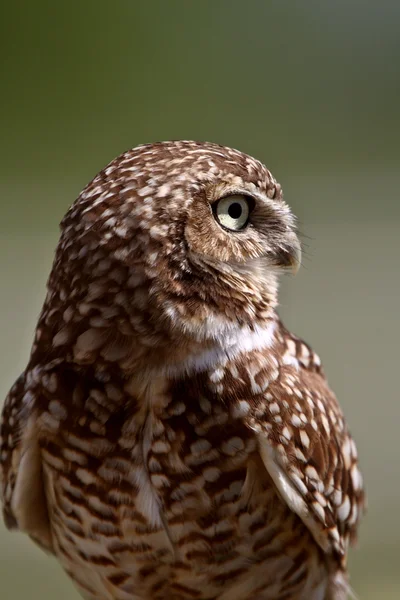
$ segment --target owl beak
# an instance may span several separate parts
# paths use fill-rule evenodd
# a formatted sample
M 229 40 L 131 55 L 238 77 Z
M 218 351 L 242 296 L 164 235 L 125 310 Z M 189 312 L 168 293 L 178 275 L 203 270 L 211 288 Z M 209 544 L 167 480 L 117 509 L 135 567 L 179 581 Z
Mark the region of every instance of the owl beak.
M 292 251 L 292 257 L 291 270 L 294 276 L 295 275 L 296 275 L 301 265 L 301 261 L 302 255 L 301 245 L 296 235 L 295 238 L 296 242 L 295 244 Z
M 284 245 L 280 248 L 276 255 L 276 265 L 286 271 L 290 271 L 293 275 L 297 274 L 301 264 L 301 258 L 302 254 L 301 250 L 301 246 L 297 236 L 295 233 L 291 233 L 285 241 Z

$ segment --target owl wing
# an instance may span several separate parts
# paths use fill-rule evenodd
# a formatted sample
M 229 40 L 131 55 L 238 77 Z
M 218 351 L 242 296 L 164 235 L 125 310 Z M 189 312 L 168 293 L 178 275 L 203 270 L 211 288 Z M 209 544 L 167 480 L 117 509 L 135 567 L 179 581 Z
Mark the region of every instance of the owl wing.
M 29 534 L 35 542 L 45 550 L 51 551 L 52 545 L 43 481 L 41 455 L 36 433 L 36 399 L 35 386 L 28 383 L 28 379 L 32 380 L 32 372 L 29 378 L 24 373 L 17 380 L 6 398 L 2 413 L 0 425 L 0 499 L 3 509 L 3 515 L 6 526 L 10 529 L 19 529 Z
M 262 400 L 249 414 L 248 424 L 257 434 L 260 455 L 279 492 L 290 508 L 301 518 L 323 551 L 337 553 L 344 562 L 349 542 L 355 540 L 358 521 L 364 506 L 364 499 L 361 475 L 358 468 L 356 447 L 347 429 L 341 409 L 322 372 L 319 359 L 303 341 L 284 331 L 282 338 L 282 348 L 281 369 L 270 372 L 270 381 L 262 396 Z

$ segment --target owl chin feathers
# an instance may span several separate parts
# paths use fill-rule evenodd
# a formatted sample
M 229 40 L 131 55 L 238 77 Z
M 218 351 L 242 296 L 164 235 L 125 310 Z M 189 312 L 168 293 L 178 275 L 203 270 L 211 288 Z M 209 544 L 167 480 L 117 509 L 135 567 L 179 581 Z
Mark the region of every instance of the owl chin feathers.
M 119 310 L 111 309 L 108 303 L 109 286 L 95 275 L 95 280 L 82 289 L 82 300 L 74 322 L 68 321 L 70 297 L 61 299 L 58 313 L 63 315 L 54 334 L 52 346 L 56 357 L 68 351 L 74 363 L 80 365 L 114 364 L 128 374 L 144 366 L 174 373 L 197 371 L 226 356 L 233 357 L 242 352 L 269 346 L 272 342 L 279 275 L 299 262 L 299 246 L 293 243 L 290 251 L 285 249 L 279 254 L 251 257 L 244 261 L 221 261 L 207 255 L 189 252 L 188 257 L 192 266 L 189 287 L 179 287 L 179 294 L 170 292 L 174 274 L 166 270 L 162 277 L 150 278 L 138 267 L 130 268 L 130 291 L 118 298 Z M 90 317 L 90 311 L 95 310 L 103 316 Z
M 199 298 L 183 298 L 182 303 L 192 302 L 196 309 L 188 311 L 183 309 L 175 298 L 170 300 L 164 298 L 162 304 L 154 309 L 157 318 L 153 319 L 152 329 L 139 343 L 137 334 L 125 335 L 113 326 L 102 328 L 91 327 L 79 335 L 73 347 L 74 362 L 83 365 L 97 362 L 99 357 L 109 363 L 116 363 L 127 373 L 132 373 L 145 363 L 147 367 L 171 376 L 193 373 L 206 368 L 218 361 L 230 359 L 244 352 L 269 347 L 273 343 L 276 317 L 274 309 L 277 303 L 278 278 L 281 273 L 287 271 L 287 266 L 273 265 L 268 257 L 252 258 L 245 262 L 219 262 L 206 257 L 191 256 L 191 260 L 201 267 L 214 302 L 208 302 Z M 229 293 L 231 300 L 234 295 L 238 301 L 236 314 L 224 307 L 224 293 Z M 137 314 L 138 324 L 142 321 L 139 307 L 131 307 Z M 164 336 L 166 331 L 171 332 L 169 337 Z M 214 277 L 219 279 L 213 285 Z

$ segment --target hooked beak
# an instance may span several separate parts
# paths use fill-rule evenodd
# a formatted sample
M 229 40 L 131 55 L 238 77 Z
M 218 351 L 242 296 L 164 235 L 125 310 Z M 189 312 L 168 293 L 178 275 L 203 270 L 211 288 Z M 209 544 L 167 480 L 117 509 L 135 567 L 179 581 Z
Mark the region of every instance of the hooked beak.
M 297 236 L 293 231 L 288 236 L 283 245 L 279 247 L 274 257 L 273 262 L 276 266 L 286 271 L 291 271 L 295 275 L 299 270 L 301 262 L 301 246 Z

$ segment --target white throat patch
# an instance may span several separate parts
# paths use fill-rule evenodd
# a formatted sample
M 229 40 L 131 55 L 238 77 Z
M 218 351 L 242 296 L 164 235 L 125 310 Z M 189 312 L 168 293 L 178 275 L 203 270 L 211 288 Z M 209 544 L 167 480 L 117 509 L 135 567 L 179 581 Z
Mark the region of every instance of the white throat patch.
M 167 375 L 173 377 L 201 372 L 220 363 L 225 363 L 244 353 L 271 347 L 273 343 L 276 323 L 272 320 L 266 327 L 255 326 L 251 330 L 249 326 L 233 328 L 219 339 L 221 340 L 215 341 L 215 346 L 200 353 L 189 354 L 186 359 L 178 365 L 172 365 L 167 368 Z

